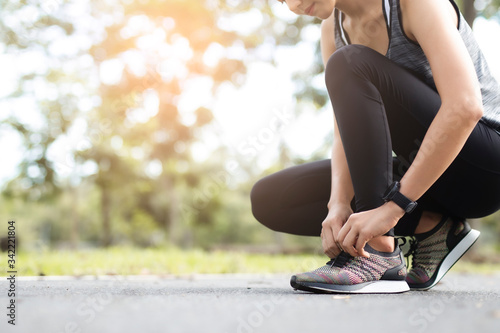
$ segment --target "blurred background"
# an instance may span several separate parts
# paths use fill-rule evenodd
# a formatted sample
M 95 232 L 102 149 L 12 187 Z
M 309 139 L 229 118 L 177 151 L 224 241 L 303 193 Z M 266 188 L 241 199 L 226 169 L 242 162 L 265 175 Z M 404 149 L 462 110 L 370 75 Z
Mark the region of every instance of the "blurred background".
M 108 268 L 124 258 L 153 253 L 152 262 L 166 254 L 165 265 L 179 266 L 173 258 L 182 253 L 190 253 L 203 262 L 211 254 L 238 253 L 313 255 L 322 258 L 318 238 L 278 234 L 260 225 L 251 214 L 249 196 L 252 185 L 261 177 L 289 166 L 329 157 L 332 134 L 332 114 L 325 90 L 319 48 L 319 20 L 295 15 L 276 0 L 237 1 L 233 0 L 0 0 L 0 188 L 0 236 L 7 234 L 7 221 L 15 219 L 18 248 L 25 263 L 24 274 L 149 273 L 153 264 L 144 263 L 131 270 Z M 457 1 L 474 31 L 493 72 L 500 79 L 499 0 Z M 471 257 L 475 262 L 497 262 L 500 249 L 500 214 L 472 222 L 483 234 Z M 90 258 L 108 269 L 70 268 Z M 96 251 L 106 256 L 114 254 L 110 261 L 101 262 L 90 255 Z M 66 255 L 63 269 L 51 265 Z M 176 272 L 165 267 L 152 272 Z M 235 267 L 221 271 L 239 271 Z

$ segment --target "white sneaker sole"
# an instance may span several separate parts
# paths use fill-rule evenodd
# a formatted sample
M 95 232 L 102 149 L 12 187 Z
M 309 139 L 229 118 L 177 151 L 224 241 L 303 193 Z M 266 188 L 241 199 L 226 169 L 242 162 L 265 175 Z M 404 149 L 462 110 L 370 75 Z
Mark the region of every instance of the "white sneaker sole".
M 430 289 L 436 285 L 452 267 L 468 250 L 476 241 L 481 233 L 476 230 L 472 229 L 457 245 L 445 258 L 438 269 L 438 272 L 436 276 L 434 281 L 429 286 L 421 287 L 411 287 L 411 290 L 425 291 Z
M 291 283 L 294 288 L 308 291 L 317 292 L 339 293 L 356 294 L 376 294 L 401 293 L 409 291 L 410 289 L 407 283 L 403 280 L 398 281 L 384 280 L 369 282 L 353 285 L 336 285 L 308 282 L 302 282 L 298 283 L 292 280 Z

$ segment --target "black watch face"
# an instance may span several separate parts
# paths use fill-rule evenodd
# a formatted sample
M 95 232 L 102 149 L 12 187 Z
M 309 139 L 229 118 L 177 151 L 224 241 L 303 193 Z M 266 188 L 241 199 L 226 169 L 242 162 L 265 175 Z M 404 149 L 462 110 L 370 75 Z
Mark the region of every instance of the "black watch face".
M 387 200 L 392 189 L 390 186 L 389 188 L 387 188 L 383 196 L 383 199 L 387 201 Z
M 413 212 L 413 211 L 416 207 L 417 206 L 417 202 L 410 202 L 406 208 L 405 211 L 406 213 L 410 213 Z
M 390 201 L 398 190 L 397 182 L 393 182 L 387 189 L 384 194 L 383 199 L 383 200 L 388 201 Z

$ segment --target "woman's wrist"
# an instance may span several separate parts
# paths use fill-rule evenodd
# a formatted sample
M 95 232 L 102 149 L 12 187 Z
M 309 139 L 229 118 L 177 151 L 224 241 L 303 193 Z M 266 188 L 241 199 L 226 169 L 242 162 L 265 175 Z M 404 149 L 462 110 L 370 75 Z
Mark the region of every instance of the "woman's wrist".
M 403 217 L 405 213 L 404 209 L 403 209 L 393 201 L 387 201 L 383 206 L 389 211 L 391 216 L 397 217 L 399 219 Z
M 327 205 L 328 209 L 331 210 L 332 210 L 339 207 L 347 207 L 351 210 L 352 210 L 351 206 L 350 201 L 342 200 L 330 200 Z

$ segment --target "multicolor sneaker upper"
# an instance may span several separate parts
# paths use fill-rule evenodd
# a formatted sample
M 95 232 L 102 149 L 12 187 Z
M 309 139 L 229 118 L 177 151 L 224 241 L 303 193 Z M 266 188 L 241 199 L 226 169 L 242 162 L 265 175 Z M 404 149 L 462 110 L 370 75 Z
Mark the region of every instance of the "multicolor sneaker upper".
M 401 251 L 397 245 L 395 251 L 391 253 L 378 252 L 366 244 L 365 250 L 370 253 L 370 258 L 358 257 L 353 257 L 343 251 L 337 258 L 331 260 L 324 266 L 312 271 L 295 275 L 292 279 L 298 284 L 309 283 L 335 285 L 354 285 L 383 279 L 390 280 L 404 280 L 406 275 L 406 268 Z
M 453 265 L 472 245 L 479 235 L 479 232 L 471 229 L 467 222 L 463 220 L 455 220 L 445 217 L 437 226 L 427 233 L 416 235 L 409 253 L 408 255 L 412 255 L 412 263 L 411 268 L 407 275 L 406 280 L 412 289 L 427 290 L 436 284 Z M 446 258 L 448 262 L 443 265 Z

